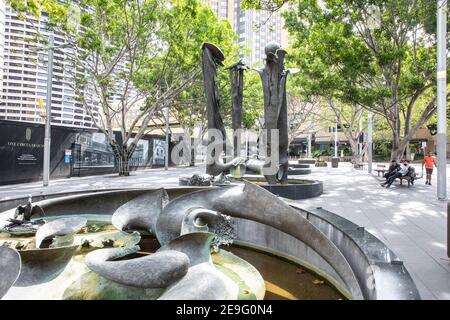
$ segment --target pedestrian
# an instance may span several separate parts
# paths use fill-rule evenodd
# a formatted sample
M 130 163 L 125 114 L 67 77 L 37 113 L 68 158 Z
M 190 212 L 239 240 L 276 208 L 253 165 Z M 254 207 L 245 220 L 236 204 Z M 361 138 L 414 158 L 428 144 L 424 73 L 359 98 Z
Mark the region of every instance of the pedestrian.
M 433 169 L 436 165 L 436 160 L 433 154 L 431 151 L 424 157 L 422 165 L 422 171 L 424 166 L 425 166 L 426 172 L 426 184 L 431 186 L 431 181 L 433 170 Z

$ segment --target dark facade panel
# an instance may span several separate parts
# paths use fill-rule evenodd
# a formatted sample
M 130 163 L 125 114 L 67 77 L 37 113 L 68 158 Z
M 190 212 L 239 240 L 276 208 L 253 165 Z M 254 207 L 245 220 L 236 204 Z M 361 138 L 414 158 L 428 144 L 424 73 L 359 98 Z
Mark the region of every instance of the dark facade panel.
M 52 126 L 51 133 L 51 178 L 62 178 L 74 176 L 82 176 L 113 173 L 117 171 L 115 160 L 110 147 L 102 133 L 92 129 L 83 129 L 61 126 Z M 42 180 L 44 136 L 44 125 L 14 121 L 0 120 L 0 185 Z M 145 135 L 140 141 L 130 162 L 132 170 L 153 167 L 164 166 L 165 160 L 165 136 Z M 118 142 L 120 142 L 120 134 L 116 133 Z

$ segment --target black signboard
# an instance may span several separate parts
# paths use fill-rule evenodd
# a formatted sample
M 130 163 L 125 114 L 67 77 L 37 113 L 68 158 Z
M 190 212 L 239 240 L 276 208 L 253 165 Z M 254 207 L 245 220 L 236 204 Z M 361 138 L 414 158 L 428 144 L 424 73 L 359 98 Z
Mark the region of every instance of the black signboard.
M 43 155 L 44 127 L 35 125 L 9 123 L 9 124 L 2 122 L 0 125 L 0 179 L 1 183 L 6 183 L 16 181 L 30 181 L 39 179 L 42 170 L 43 160 Z
M 50 166 L 51 178 L 59 178 L 75 176 L 102 174 L 117 172 L 117 166 L 111 149 L 103 134 L 93 129 L 85 129 L 61 126 L 51 126 L 51 161 Z M 41 180 L 43 168 L 44 125 L 14 121 L 0 120 L 0 184 L 20 183 Z M 153 135 L 145 135 L 139 142 L 130 162 L 131 170 L 155 166 L 164 166 L 164 155 L 162 151 L 165 143 L 164 137 Z M 121 143 L 120 134 L 116 133 L 116 140 Z

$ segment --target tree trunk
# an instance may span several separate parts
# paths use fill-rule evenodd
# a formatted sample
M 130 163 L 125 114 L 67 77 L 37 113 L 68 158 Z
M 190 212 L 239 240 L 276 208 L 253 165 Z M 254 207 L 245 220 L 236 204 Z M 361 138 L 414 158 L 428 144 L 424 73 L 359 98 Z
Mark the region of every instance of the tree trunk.
M 129 159 L 127 154 L 122 153 L 118 158 L 117 161 L 118 159 L 119 176 L 128 176 L 130 175 L 129 164 Z
M 115 143 L 111 143 L 111 146 L 118 166 L 119 176 L 130 176 L 129 160 L 134 151 L 135 147 L 136 146 L 132 143 L 131 143 L 129 148 L 127 145 L 120 146 Z
M 391 155 L 391 159 L 389 160 L 395 160 L 400 161 L 403 155 L 403 147 L 404 147 L 400 142 L 400 131 L 399 122 L 397 118 L 396 118 L 392 121 L 392 140 Z M 396 117 L 399 116 L 396 113 Z
M 358 140 L 349 139 L 349 141 L 352 151 L 352 159 L 353 163 L 361 162 L 361 160 L 358 153 Z
M 393 142 L 393 147 L 391 151 L 391 160 L 395 160 L 400 161 L 403 157 L 405 151 L 406 145 L 406 143 L 399 143 L 397 140 L 394 144 Z
M 190 141 L 191 146 L 190 151 L 190 161 L 189 165 L 190 167 L 194 167 L 195 165 L 195 142 L 194 138 L 191 138 Z

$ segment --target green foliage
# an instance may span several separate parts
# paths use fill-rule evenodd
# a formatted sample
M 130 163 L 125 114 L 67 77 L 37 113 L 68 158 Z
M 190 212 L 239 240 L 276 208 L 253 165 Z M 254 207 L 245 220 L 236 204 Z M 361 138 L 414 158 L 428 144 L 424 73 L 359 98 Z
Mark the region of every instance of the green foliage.
M 13 9 L 18 13 L 20 17 L 24 18 L 27 14 L 35 16 L 40 16 L 42 11 L 50 12 L 54 12 L 59 11 L 59 7 L 64 7 L 56 0 L 6 0 L 6 3 L 10 4 Z
M 289 0 L 242 0 L 240 4 L 241 8 L 244 9 L 253 9 L 260 10 L 262 9 L 270 11 L 276 11 L 280 9 L 284 4 L 290 2 Z
M 322 149 L 324 150 L 317 149 L 319 150 L 314 150 L 312 153 L 312 157 L 315 158 L 319 158 L 327 156 L 332 156 L 334 154 L 332 150 L 333 149 L 327 148 L 329 149 Z
M 152 59 L 145 70 L 145 78 L 147 81 L 144 85 L 151 86 L 155 80 L 161 78 L 161 73 L 164 73 L 164 78 L 173 79 L 177 78 L 180 72 L 187 72 L 195 68 L 199 69 L 201 61 L 201 47 L 204 42 L 211 42 L 217 44 L 228 58 L 234 56 L 234 46 L 233 42 L 235 35 L 227 20 L 219 20 L 209 7 L 201 5 L 198 0 L 187 0 L 185 1 L 173 1 L 171 10 L 166 10 L 160 14 L 159 19 L 161 27 L 158 33 L 159 37 L 164 40 L 165 48 L 157 59 Z
M 294 40 L 292 54 L 294 62 L 301 70 L 298 83 L 306 96 L 316 95 L 333 98 L 345 104 L 362 106 L 373 111 L 383 117 L 391 130 L 394 142 L 393 149 L 401 148 L 416 123 L 422 124 L 428 120 L 434 108 L 432 94 L 436 79 L 435 38 L 428 24 L 432 14 L 429 0 L 322 0 L 298 0 L 295 7 L 284 14 L 287 26 Z
M 184 68 L 194 67 L 199 67 L 201 63 L 201 47 L 204 42 L 216 44 L 223 52 L 226 58 L 223 64 L 228 65 L 233 63 L 238 59 L 237 48 L 234 43 L 237 37 L 232 29 L 228 20 L 218 18 L 208 6 L 200 6 L 197 2 L 197 6 L 191 7 L 190 19 L 197 19 L 195 25 L 199 27 L 194 33 L 186 31 L 188 36 L 185 42 L 180 42 L 179 36 L 172 39 L 171 46 L 184 57 L 190 57 L 184 61 L 172 61 L 169 65 L 176 65 L 181 62 Z M 197 125 L 206 123 L 206 103 L 204 94 L 203 81 L 201 72 L 189 88 L 179 95 L 173 105 L 172 113 L 178 120 L 184 128 L 191 130 Z M 228 71 L 221 67 L 218 71 L 218 84 L 221 100 L 221 104 L 226 114 L 230 113 L 230 87 Z M 176 27 L 174 24 L 174 19 L 167 27 L 168 31 Z M 182 28 L 186 28 L 184 22 Z
M 386 140 L 380 139 L 381 140 L 376 140 L 376 141 L 373 146 L 373 160 L 378 161 L 390 161 L 391 156 L 391 152 L 392 143 L 390 140 Z
M 259 74 L 252 71 L 248 71 L 244 77 L 244 88 L 243 111 L 243 126 L 248 129 L 253 129 L 258 127 L 258 119 L 263 116 L 264 105 L 263 98 L 262 86 Z
M 202 76 L 200 76 L 189 89 L 180 95 L 176 102 L 176 106 L 174 109 L 175 116 L 181 122 L 183 127 L 191 129 L 200 123 L 206 124 L 206 102 L 204 92 Z M 249 70 L 244 72 L 244 87 L 243 110 L 243 124 L 244 128 L 254 128 L 263 111 L 263 98 L 261 81 L 259 75 L 253 71 Z M 240 49 L 231 42 L 225 47 L 218 45 L 224 52 L 226 59 L 224 63 L 225 67 L 218 67 L 217 81 L 222 115 L 225 126 L 231 126 L 231 114 L 232 110 L 230 73 L 226 66 L 231 65 L 239 59 L 238 53 Z M 215 44 L 220 43 L 218 39 L 215 41 L 207 40 Z M 227 38 L 231 41 L 235 39 L 235 36 Z
M 227 21 L 218 19 L 209 7 L 202 5 L 199 0 L 175 0 L 171 1 L 149 0 L 135 0 L 131 1 L 117 0 L 83 0 L 76 2 L 80 8 L 88 7 L 88 10 L 82 10 L 80 21 L 80 28 L 83 32 L 72 32 L 60 18 L 57 25 L 66 31 L 71 39 L 80 50 L 81 60 L 94 61 L 95 65 L 88 65 L 86 77 L 92 78 L 107 98 L 116 92 L 118 82 L 128 84 L 134 89 L 146 95 L 146 104 L 140 108 L 145 111 L 158 102 L 162 104 L 167 93 L 183 86 L 192 73 L 200 71 L 201 53 L 201 45 L 206 41 L 218 44 L 228 56 L 233 56 L 235 35 Z M 178 92 L 181 98 L 190 99 L 189 94 L 181 93 L 187 86 Z M 198 88 L 193 87 L 192 96 L 198 95 Z M 199 76 L 192 80 L 200 80 Z
M 364 9 L 377 2 L 360 0 L 348 1 L 341 1 L 335 0 L 323 1 L 328 9 L 323 9 L 315 0 L 299 0 L 297 10 L 287 11 L 285 15 L 288 29 L 295 37 L 292 54 L 302 71 L 302 85 L 307 93 L 311 94 L 320 92 L 324 95 L 330 95 L 350 103 L 359 103 L 369 106 L 383 104 L 385 99 L 390 97 L 391 91 L 384 85 L 377 82 L 384 80 L 385 69 L 397 66 L 402 68 L 399 74 L 403 81 L 400 86 L 405 96 L 413 90 L 425 86 L 425 73 L 433 70 L 428 67 L 434 63 L 432 50 L 421 45 L 416 53 L 420 70 L 416 71 L 412 59 L 414 55 L 410 46 L 406 43 L 400 46 L 393 44 L 394 34 L 399 31 L 396 24 L 401 17 L 411 15 L 414 9 L 407 5 L 410 1 L 404 0 L 377 1 L 380 6 L 395 5 L 394 13 L 386 9 L 382 18 L 381 27 L 370 31 L 367 19 L 367 14 Z M 408 25 L 406 32 L 418 26 L 417 22 L 405 21 Z M 407 73 L 414 68 L 414 74 Z M 403 66 L 399 65 L 401 59 Z

